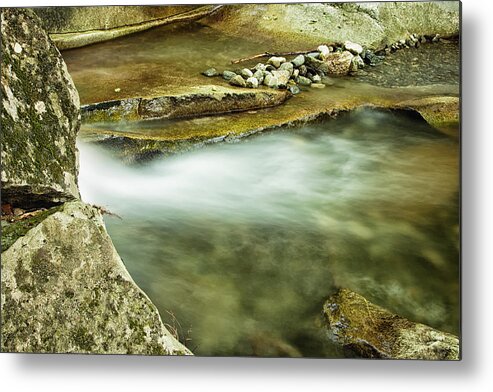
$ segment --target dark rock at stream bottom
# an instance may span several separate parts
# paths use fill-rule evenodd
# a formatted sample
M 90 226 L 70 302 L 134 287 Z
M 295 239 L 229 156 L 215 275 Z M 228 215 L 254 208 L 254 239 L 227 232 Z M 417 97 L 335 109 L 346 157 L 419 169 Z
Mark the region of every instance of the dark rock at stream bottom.
M 434 329 L 428 326 L 414 322 L 390 312 L 370 302 L 362 296 L 348 289 L 341 289 L 329 298 L 324 305 L 323 312 L 329 333 L 330 338 L 358 356 L 369 358 L 396 359 L 447 360 L 459 360 L 459 339 L 454 335 Z

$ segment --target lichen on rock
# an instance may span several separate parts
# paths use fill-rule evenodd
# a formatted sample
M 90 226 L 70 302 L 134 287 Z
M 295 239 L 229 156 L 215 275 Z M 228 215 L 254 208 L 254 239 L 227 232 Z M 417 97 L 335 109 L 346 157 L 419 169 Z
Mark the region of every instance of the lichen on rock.
M 360 356 L 370 358 L 445 360 L 459 360 L 459 339 L 455 335 L 440 331 L 420 323 L 416 323 L 388 311 L 370 302 L 362 296 L 348 289 L 341 289 L 329 298 L 324 305 L 323 312 L 327 325 L 329 336 L 335 341 Z
M 41 27 L 38 18 L 30 9 L 3 8 L 1 14 L 2 44 L 2 61 L 1 80 L 2 102 L 1 122 L 2 134 L 2 148 L 1 155 L 2 163 L 1 180 L 3 201 L 26 207 L 38 205 L 54 204 L 79 197 L 77 185 L 77 152 L 75 140 L 80 124 L 79 97 L 65 64 L 58 50 Z
M 49 216 L 19 239 L 2 255 L 2 328 L 1 345 L 2 351 L 15 352 L 92 353 L 171 355 L 191 353 L 166 330 L 155 307 L 144 293 L 133 282 L 116 251 L 105 229 L 101 214 L 97 209 L 78 201 L 65 203 L 62 208 Z

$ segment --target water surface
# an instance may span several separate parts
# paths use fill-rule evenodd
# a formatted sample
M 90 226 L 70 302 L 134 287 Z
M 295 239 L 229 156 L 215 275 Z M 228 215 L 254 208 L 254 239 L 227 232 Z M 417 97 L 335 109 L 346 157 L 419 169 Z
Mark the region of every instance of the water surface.
M 108 230 L 131 275 L 157 306 L 164 320 L 177 327 L 181 337 L 197 355 L 296 355 L 322 357 L 340 357 L 344 355 L 339 348 L 327 340 L 319 318 L 323 302 L 336 287 L 348 287 L 399 314 L 453 333 L 459 330 L 458 141 L 436 131 L 418 118 L 403 114 L 365 109 L 315 124 L 258 135 L 235 144 L 219 144 L 136 167 L 128 167 L 93 146 L 81 144 L 80 187 L 84 200 L 105 206 L 123 218 L 106 218 Z

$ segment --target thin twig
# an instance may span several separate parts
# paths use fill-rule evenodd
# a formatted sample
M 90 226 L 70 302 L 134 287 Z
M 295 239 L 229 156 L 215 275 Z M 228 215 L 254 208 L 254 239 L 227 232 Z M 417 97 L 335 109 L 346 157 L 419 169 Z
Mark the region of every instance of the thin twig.
M 287 56 L 294 55 L 307 54 L 312 52 L 317 51 L 317 48 L 302 51 L 280 52 L 266 52 L 254 55 L 247 57 L 234 60 L 230 60 L 232 64 L 235 64 L 255 59 L 260 58 L 274 56 Z M 324 45 L 331 46 L 337 46 L 337 43 L 332 43 L 328 44 Z

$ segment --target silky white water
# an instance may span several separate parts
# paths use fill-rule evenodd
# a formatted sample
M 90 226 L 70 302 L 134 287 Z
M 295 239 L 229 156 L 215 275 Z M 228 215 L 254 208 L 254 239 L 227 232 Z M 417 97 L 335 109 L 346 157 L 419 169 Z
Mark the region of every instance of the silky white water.
M 112 158 L 109 152 L 96 146 L 80 143 L 80 190 L 85 201 L 103 206 L 123 218 L 106 217 L 108 230 L 131 275 L 158 307 L 164 320 L 177 326 L 181 337 L 197 355 L 270 355 L 343 356 L 342 352 L 326 339 L 319 317 L 324 299 L 337 287 L 348 287 L 389 309 L 410 318 L 454 333 L 458 333 L 459 307 L 458 193 L 458 141 L 434 130 L 422 121 L 407 115 L 366 109 L 316 124 L 293 129 L 285 129 L 249 138 L 235 144 L 221 144 L 132 167 Z

